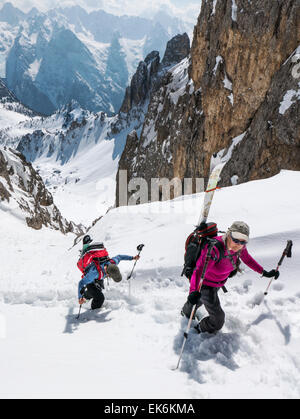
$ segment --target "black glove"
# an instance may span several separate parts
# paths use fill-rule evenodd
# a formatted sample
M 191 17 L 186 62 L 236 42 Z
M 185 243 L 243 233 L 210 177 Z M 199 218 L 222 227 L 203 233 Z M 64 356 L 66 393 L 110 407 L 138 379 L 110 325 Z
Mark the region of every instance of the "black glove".
M 200 292 L 196 291 L 192 292 L 188 297 L 188 300 L 193 306 L 199 304 L 200 304 L 200 299 L 201 295 Z
M 191 268 L 188 267 L 184 268 L 183 274 L 184 274 L 190 281 L 193 274 L 193 271 L 195 271 Z
M 273 270 L 269 271 L 269 272 L 264 270 L 263 272 L 263 276 L 268 278 L 272 278 L 274 277 L 276 281 L 279 278 L 280 274 L 280 272 L 275 270 L 274 268 Z

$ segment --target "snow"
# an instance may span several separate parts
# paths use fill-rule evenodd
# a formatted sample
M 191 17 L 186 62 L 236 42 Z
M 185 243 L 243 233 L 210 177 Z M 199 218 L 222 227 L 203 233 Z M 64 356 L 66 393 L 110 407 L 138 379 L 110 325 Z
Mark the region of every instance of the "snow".
M 235 175 L 231 177 L 231 184 L 233 185 L 237 185 L 238 183 L 239 177 L 236 175 Z
M 49 159 L 45 156 L 37 160 L 34 165 L 39 171 L 43 179 L 47 179 L 46 185 L 54 196 L 56 205 L 62 210 L 65 217 L 77 223 L 82 223 L 87 226 L 100 216 L 105 214 L 108 209 L 114 205 L 115 201 L 115 189 L 116 185 L 115 178 L 118 168 L 118 160 L 113 160 L 114 141 L 104 140 L 95 145 L 82 150 L 83 146 L 81 145 L 77 154 L 71 161 L 64 165 L 57 165 L 54 158 Z
M 232 92 L 228 97 L 229 100 L 232 106 L 234 105 L 234 97 Z
M 140 136 L 141 122 L 147 109 L 148 103 L 143 107 L 133 110 L 132 114 L 113 117 L 108 117 L 104 113 L 94 114 L 83 110 L 75 102 L 47 118 L 29 118 L 19 114 L 0 109 L 1 135 L 2 144 L 16 149 L 22 137 L 34 134 L 29 143 L 25 137 L 23 152 L 26 158 L 40 174 L 63 214 L 70 220 L 87 227 L 104 214 L 115 204 L 115 190 L 119 159 L 125 146 L 127 135 L 135 129 Z M 73 129 L 72 125 L 78 128 Z
M 217 56 L 216 59 L 216 64 L 213 70 L 214 77 L 215 75 L 216 77 L 216 74 L 219 64 L 223 62 L 224 61 L 222 57 L 221 56 Z
M 82 32 L 77 32 L 76 35 L 81 42 L 86 45 L 89 50 L 92 54 L 97 64 L 97 67 L 103 74 L 106 70 L 106 63 L 108 54 L 108 50 L 110 45 L 109 43 L 103 43 L 95 41 L 94 36 L 89 32 L 85 31 L 84 33 Z
M 214 0 L 213 3 L 213 7 L 212 14 L 210 15 L 215 15 L 216 11 L 217 1 L 219 0 Z
M 0 77 L 5 78 L 6 76 L 6 60 L 9 52 L 14 42 L 14 40 L 17 34 L 17 32 L 16 28 L 12 26 L 5 22 L 0 22 L 0 46 L 1 50 L 0 59 Z
M 228 90 L 232 91 L 232 83 L 229 79 L 226 72 L 225 73 L 225 79 L 223 81 L 224 87 Z
M 27 71 L 27 73 L 31 78 L 33 81 L 37 78 L 36 77 L 38 74 L 42 60 L 42 58 L 38 59 L 35 59 L 30 65 Z
M 238 8 L 235 0 L 232 0 L 232 19 L 233 21 L 237 21 L 237 16 Z
M 223 149 L 211 157 L 211 169 L 217 165 L 221 163 L 223 163 L 227 162 L 231 159 L 232 155 L 233 152 L 236 146 L 242 141 L 245 136 L 247 132 L 247 131 L 232 139 L 234 140 L 232 140 L 231 144 L 228 149 Z
M 187 57 L 169 71 L 172 73 L 172 82 L 168 86 L 168 91 L 171 99 L 175 106 L 177 105 L 179 98 L 184 95 L 186 91 L 186 87 L 190 80 L 189 79 L 188 70 L 190 59 L 191 58 Z
M 0 104 L 0 130 L 1 130 L 5 128 L 13 126 L 16 128 L 16 127 L 19 123 L 30 119 L 30 118 L 24 115 L 4 108 L 2 104 Z
M 133 40 L 124 38 L 120 38 L 120 44 L 122 48 L 125 53 L 125 59 L 127 66 L 128 72 L 129 74 L 128 85 L 130 85 L 132 77 L 136 71 L 139 63 L 144 60 L 144 49 L 147 38 L 146 35 L 143 39 L 139 40 Z
M 290 90 L 286 92 L 281 103 L 280 104 L 279 113 L 283 115 L 284 115 L 287 110 L 298 100 L 300 100 L 300 89 L 296 90 Z M 300 88 L 300 83 L 298 83 L 298 84 Z
M 181 277 L 185 237 L 191 232 L 198 217 L 204 193 L 168 202 L 112 210 L 88 232 L 97 240 L 103 240 L 112 256 L 121 253 L 136 254 L 136 246 L 141 243 L 146 244 L 131 284 L 131 296 L 127 280 L 119 284 L 110 283 L 105 292 L 106 302 L 102 311 L 92 314 L 83 310 L 80 322 L 75 319 L 78 312 L 76 293 L 80 274 L 76 267 L 80 245 L 72 248 L 74 235 L 65 235 L 46 229 L 36 231 L 26 228 L 20 220 L 1 210 L 1 235 L 0 250 L 2 261 L 0 288 L 0 356 L 2 379 L 0 385 L 0 397 L 66 398 L 186 398 L 275 398 L 299 399 L 300 395 L 300 315 L 299 311 L 300 295 L 299 283 L 300 197 L 294 190 L 300 179 L 300 172 L 284 171 L 272 178 L 225 188 L 215 194 L 210 219 L 217 221 L 220 229 L 225 229 L 235 220 L 244 219 L 251 227 L 250 253 L 268 270 L 276 266 L 288 239 L 295 241 L 293 259 L 284 259 L 279 280 L 274 283 L 267 298 L 262 302 L 262 295 L 270 281 L 249 270 L 228 282 L 229 294 L 219 294 L 226 315 L 225 328 L 215 336 L 200 336 L 191 330 L 179 371 L 175 372 L 171 370 L 177 363 L 187 321 L 179 315 L 188 292 L 188 281 Z M 120 268 L 125 279 L 132 268 L 132 262 L 122 262 Z

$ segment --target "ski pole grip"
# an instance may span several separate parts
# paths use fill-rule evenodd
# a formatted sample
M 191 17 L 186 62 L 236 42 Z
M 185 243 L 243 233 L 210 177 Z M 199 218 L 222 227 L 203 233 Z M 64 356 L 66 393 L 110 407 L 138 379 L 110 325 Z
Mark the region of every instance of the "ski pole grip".
M 278 264 L 278 266 L 282 266 L 281 265 L 285 257 L 291 258 L 292 256 L 292 250 L 293 242 L 290 240 L 289 240 L 280 260 Z
M 140 253 L 141 253 L 143 249 L 145 246 L 146 245 L 142 244 L 138 246 L 137 249 Z
M 292 257 L 292 252 L 293 242 L 290 240 L 289 239 L 287 246 L 287 257 L 290 258 Z

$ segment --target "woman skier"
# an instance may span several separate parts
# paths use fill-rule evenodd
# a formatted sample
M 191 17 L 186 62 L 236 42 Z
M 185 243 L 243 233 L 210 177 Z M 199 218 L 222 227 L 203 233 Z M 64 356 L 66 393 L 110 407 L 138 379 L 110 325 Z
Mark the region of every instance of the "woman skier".
M 224 250 L 224 254 L 220 255 L 219 247 L 215 245 L 208 256 L 209 245 L 205 246 L 196 264 L 196 267 L 190 282 L 190 293 L 187 301 L 182 310 L 182 315 L 190 318 L 194 306 L 196 305 L 198 310 L 203 304 L 209 315 L 209 316 L 202 319 L 195 329 L 200 333 L 215 333 L 222 329 L 225 322 L 225 314 L 222 309 L 218 295 L 220 288 L 224 287 L 227 280 L 235 271 L 239 270 L 240 259 L 250 268 L 265 277 L 278 279 L 280 272 L 273 270 L 268 272 L 253 259 L 248 252 L 246 246 L 249 240 L 250 232 L 249 226 L 243 222 L 235 222 L 224 236 L 214 238 L 223 245 Z M 200 292 L 198 291 L 204 267 L 207 263 L 207 268 L 205 272 L 204 281 Z
M 82 278 L 78 286 L 78 294 L 79 304 L 81 305 L 85 304 L 87 300 L 92 300 L 91 309 L 94 310 L 101 308 L 105 300 L 103 292 L 104 288 L 104 278 L 108 277 L 112 278 L 115 282 L 122 282 L 122 276 L 117 265 L 122 261 L 140 260 L 140 256 L 135 256 L 119 255 L 110 259 L 107 251 L 102 243 L 97 243 L 91 244 L 93 241 L 90 236 L 85 236 L 83 240 L 83 250 L 77 265 L 82 274 Z

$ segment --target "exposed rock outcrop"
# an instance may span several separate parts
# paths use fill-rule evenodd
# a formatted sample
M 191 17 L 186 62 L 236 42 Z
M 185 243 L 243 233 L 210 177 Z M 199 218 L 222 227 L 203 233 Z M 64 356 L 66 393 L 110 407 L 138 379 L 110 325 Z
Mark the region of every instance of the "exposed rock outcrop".
M 160 60 L 159 51 L 154 51 L 147 55 L 144 61 L 140 62 L 136 72 L 133 76 L 131 81 L 131 85 L 127 87 L 125 97 L 123 103 L 121 107 L 120 112 L 125 113 L 129 113 L 131 109 L 135 106 L 139 106 L 143 104 L 149 96 L 150 91 L 152 87 L 154 76 L 156 76 L 159 69 Z
M 187 34 L 185 32 L 183 35 L 179 34 L 171 39 L 167 44 L 166 50 L 163 59 L 161 63 L 162 67 L 166 67 L 174 65 L 180 62 L 187 57 L 190 52 L 190 40 Z
M 27 225 L 33 229 L 40 230 L 43 226 L 58 230 L 65 234 L 71 232 L 78 234 L 83 232 L 82 228 L 63 218 L 58 208 L 54 205 L 53 198 L 46 188 L 41 178 L 33 168 L 31 164 L 26 161 L 23 155 L 11 149 L 4 148 L 0 148 L 0 208 L 10 211 L 13 215 L 26 221 Z
M 176 36 L 169 41 L 167 45 L 163 60 L 160 62 L 159 51 L 152 51 L 139 65 L 136 72 L 132 77 L 131 84 L 126 90 L 124 101 L 120 110 L 120 112 L 128 113 L 135 106 L 142 106 L 149 97 L 159 87 L 160 82 L 170 66 L 177 64 L 189 55 L 190 51 L 190 41 L 188 35 L 185 33 Z

